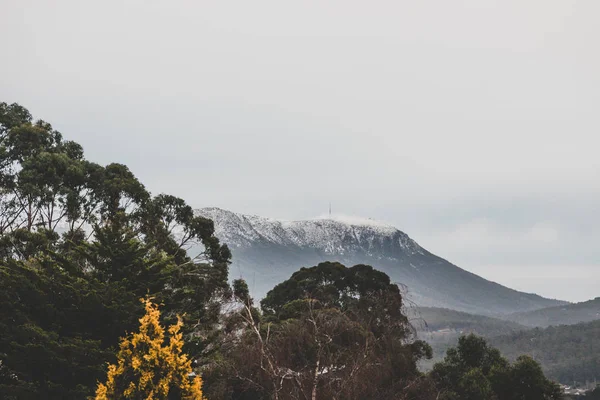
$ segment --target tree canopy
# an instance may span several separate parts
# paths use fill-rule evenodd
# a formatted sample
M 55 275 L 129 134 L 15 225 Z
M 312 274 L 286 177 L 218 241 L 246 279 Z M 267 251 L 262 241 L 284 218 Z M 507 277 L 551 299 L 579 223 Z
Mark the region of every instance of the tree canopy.
M 535 355 L 535 359 L 540 362 L 546 374 L 550 377 L 563 383 L 571 385 L 575 382 L 583 384 L 587 381 L 592 381 L 600 379 L 600 321 L 594 321 L 571 325 L 553 326 L 542 329 L 538 328 L 492 338 L 492 343 L 496 346 L 510 359 L 515 359 L 522 354 Z
M 497 349 L 490 347 L 484 339 L 473 334 L 459 338 L 458 347 L 449 349 L 444 360 L 435 365 L 431 374 L 441 394 L 441 399 L 482 400 L 557 400 L 562 398 L 562 394 L 557 384 L 548 380 L 544 375 L 539 364 L 528 356 L 522 356 L 512 365 L 503 357 Z
M 310 268 L 303 268 L 286 281 L 276 286 L 261 302 L 262 313 L 254 307 L 244 283 L 237 283 L 236 295 L 242 306 L 231 318 L 232 341 L 223 352 L 225 357 L 222 366 L 212 373 L 227 378 L 229 392 L 218 392 L 213 396 L 218 398 L 295 399 L 340 399 L 421 398 L 422 392 L 427 390 L 427 377 L 417 370 L 417 361 L 432 354 L 427 343 L 416 340 L 402 310 L 403 304 L 398 286 L 391 283 L 388 276 L 366 265 L 359 265 L 349 268 L 337 263 L 326 262 Z
M 229 249 L 216 238 L 212 221 L 194 215 L 192 208 L 179 198 L 164 194 L 153 196 L 125 165 L 116 163 L 103 166 L 87 160 L 80 144 L 67 140 L 49 124 L 41 120 L 35 121 L 25 108 L 17 104 L 0 103 L 0 299 L 0 390 L 7 399 L 49 398 L 78 399 L 90 394 L 103 373 L 104 361 L 114 360 L 119 337 L 132 330 L 140 314 L 137 299 L 149 294 L 164 305 L 163 320 L 175 324 L 178 315 L 183 316 L 187 351 L 195 357 L 200 357 L 218 325 L 222 300 L 230 295 L 228 280 Z

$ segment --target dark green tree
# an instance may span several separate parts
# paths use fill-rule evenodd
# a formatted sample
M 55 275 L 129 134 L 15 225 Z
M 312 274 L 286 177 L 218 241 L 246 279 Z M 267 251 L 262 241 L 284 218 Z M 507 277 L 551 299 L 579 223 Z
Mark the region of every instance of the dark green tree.
M 123 328 L 135 326 L 135 310 L 126 309 L 126 293 L 95 282 L 72 276 L 50 260 L 31 261 L 25 263 L 18 261 L 11 261 L 0 266 L 0 280 L 2 287 L 0 294 L 0 359 L 10 378 L 0 382 L 0 393 L 7 399 L 35 399 L 44 398 L 79 399 L 89 395 L 97 379 L 103 377 L 103 361 L 112 358 L 111 346 L 115 344 Z
M 349 268 L 337 263 L 326 262 L 311 268 L 303 268 L 286 281 L 276 286 L 261 303 L 263 315 L 254 307 L 244 282 L 234 282 L 234 292 L 241 308 L 226 321 L 225 326 L 231 332 L 230 341 L 224 340 L 222 364 L 212 370 L 206 375 L 207 395 L 218 398 L 255 399 L 335 398 L 340 399 L 427 399 L 427 378 L 418 371 L 416 364 L 419 359 L 432 356 L 428 344 L 413 339 L 411 328 L 402 311 L 402 298 L 398 286 L 391 283 L 388 276 L 366 265 L 359 265 Z
M 457 347 L 449 349 L 444 360 L 434 366 L 430 376 L 436 383 L 441 399 L 480 400 L 550 400 L 562 398 L 558 385 L 548 380 L 544 375 L 539 364 L 529 357 L 520 357 L 515 364 L 511 365 L 500 353 L 497 349 L 490 347 L 483 338 L 471 334 L 460 338 Z
M 139 313 L 138 297 L 151 295 L 163 304 L 165 323 L 173 323 L 179 313 L 185 318 L 186 351 L 196 357 L 206 351 L 216 334 L 223 300 L 232 293 L 227 283 L 230 252 L 215 236 L 212 221 L 194 216 L 192 209 L 183 200 L 167 195 L 152 196 L 125 165 L 116 163 L 102 166 L 86 160 L 81 145 L 66 140 L 45 121 L 33 121 L 28 111 L 17 104 L 0 103 L 0 393 L 7 398 L 30 399 L 48 398 L 79 399 L 92 394 L 97 381 L 104 374 L 105 362 L 113 360 L 119 338 L 135 327 Z

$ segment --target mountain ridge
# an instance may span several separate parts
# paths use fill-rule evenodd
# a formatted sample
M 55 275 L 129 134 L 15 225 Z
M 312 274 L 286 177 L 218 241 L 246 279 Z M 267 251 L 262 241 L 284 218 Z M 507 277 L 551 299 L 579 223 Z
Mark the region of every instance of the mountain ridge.
M 245 215 L 215 207 L 196 209 L 196 214 L 213 220 L 215 227 L 215 235 L 228 244 L 233 254 L 232 275 L 238 274 L 247 280 L 255 297 L 261 297 L 276 284 L 288 278 L 295 271 L 302 267 L 312 266 L 324 261 L 338 261 L 347 265 L 368 264 L 388 274 L 394 282 L 404 285 L 408 291 L 408 298 L 420 306 L 443 307 L 471 313 L 494 316 L 520 311 L 527 311 L 567 303 L 558 300 L 546 299 L 535 294 L 519 292 L 490 281 L 464 270 L 423 248 L 405 233 L 390 225 L 376 221 L 353 218 L 322 218 L 294 221 L 286 221 L 252 215 Z
M 240 214 L 214 207 L 196 210 L 200 215 L 210 218 L 215 222 L 215 232 L 217 236 L 222 237 L 223 241 L 230 246 L 241 247 L 246 246 L 259 239 L 265 239 L 275 244 L 282 245 L 295 245 L 309 247 L 314 247 L 333 254 L 347 249 L 330 240 L 323 239 L 332 238 L 331 231 L 343 231 L 344 235 L 352 235 L 357 242 L 361 243 L 360 230 L 368 234 L 391 235 L 397 235 L 401 247 L 407 251 L 415 253 L 422 253 L 424 249 L 402 232 L 392 226 L 371 220 L 364 220 L 360 223 L 343 221 L 340 217 L 326 218 L 318 218 L 292 221 L 275 219 L 252 215 Z M 226 227 L 222 222 L 224 217 L 228 219 Z M 353 229 L 358 227 L 362 230 Z
M 582 302 L 568 304 L 544 308 L 530 311 L 514 313 L 507 315 L 503 319 L 531 327 L 543 327 L 565 325 L 569 325 L 600 320 L 600 296 L 596 298 Z

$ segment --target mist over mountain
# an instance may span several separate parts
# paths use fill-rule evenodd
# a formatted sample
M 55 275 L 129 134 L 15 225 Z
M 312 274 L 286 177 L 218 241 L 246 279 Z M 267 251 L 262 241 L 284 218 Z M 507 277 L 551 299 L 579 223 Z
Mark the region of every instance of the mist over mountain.
M 460 268 L 423 248 L 405 233 L 390 225 L 367 219 L 343 217 L 321 218 L 297 221 L 284 221 L 250 215 L 245 215 L 213 207 L 196 210 L 196 214 L 214 220 L 216 236 L 229 245 L 233 255 L 233 263 L 230 269 L 230 277 L 246 279 L 253 295 L 260 298 L 276 284 L 286 279 L 299 268 L 313 266 L 324 260 L 338 261 L 346 265 L 369 264 L 386 273 L 396 282 L 405 286 L 408 299 L 420 306 L 433 307 L 442 307 L 484 315 L 497 315 L 525 311 L 566 304 L 566 302 L 544 298 L 538 295 L 520 292 L 487 280 Z

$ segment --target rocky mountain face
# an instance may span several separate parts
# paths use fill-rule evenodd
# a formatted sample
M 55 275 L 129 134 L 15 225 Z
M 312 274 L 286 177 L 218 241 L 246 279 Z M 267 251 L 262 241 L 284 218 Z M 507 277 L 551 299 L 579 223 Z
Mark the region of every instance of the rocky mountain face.
M 205 208 L 195 211 L 200 215 L 213 220 L 217 237 L 228 244 L 233 254 L 233 262 L 229 272 L 232 278 L 242 277 L 247 281 L 254 297 L 261 298 L 275 285 L 290 277 L 292 273 L 302 267 L 309 267 L 324 261 L 338 261 L 346 265 L 368 264 L 386 273 L 406 290 L 408 299 L 420 306 L 442 307 L 484 315 L 497 315 L 566 304 L 563 302 L 513 290 L 470 273 L 431 253 L 420 246 L 406 234 L 391 226 L 369 220 L 350 218 L 336 218 L 295 221 L 282 221 L 257 216 L 245 215 L 217 208 Z

